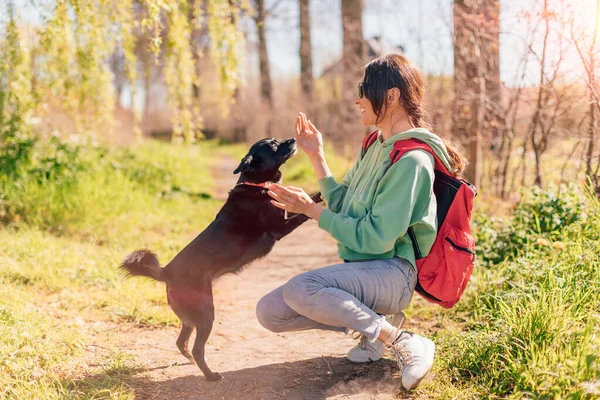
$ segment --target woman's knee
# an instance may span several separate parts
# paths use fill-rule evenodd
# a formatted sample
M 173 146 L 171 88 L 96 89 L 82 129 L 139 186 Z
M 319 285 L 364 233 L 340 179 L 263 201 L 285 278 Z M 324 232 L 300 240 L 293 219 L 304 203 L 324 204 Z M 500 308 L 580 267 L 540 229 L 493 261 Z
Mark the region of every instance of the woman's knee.
M 275 333 L 281 333 L 286 331 L 282 313 L 281 294 L 277 295 L 275 291 L 266 295 L 259 300 L 256 306 L 256 316 L 259 323 L 266 329 Z
M 291 308 L 302 314 L 306 307 L 311 305 L 312 297 L 323 286 L 319 284 L 308 274 L 301 274 L 290 279 L 283 287 L 283 299 Z

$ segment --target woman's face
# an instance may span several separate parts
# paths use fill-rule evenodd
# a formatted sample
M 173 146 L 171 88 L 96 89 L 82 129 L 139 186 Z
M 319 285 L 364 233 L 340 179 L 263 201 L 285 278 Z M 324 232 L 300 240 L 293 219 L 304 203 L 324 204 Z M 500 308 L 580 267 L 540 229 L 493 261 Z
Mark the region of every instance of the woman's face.
M 355 103 L 359 106 L 361 114 L 361 123 L 363 126 L 367 126 L 371 125 L 372 126 L 377 124 L 377 116 L 374 111 L 371 103 L 366 96 L 361 97 L 363 98 L 358 98 Z

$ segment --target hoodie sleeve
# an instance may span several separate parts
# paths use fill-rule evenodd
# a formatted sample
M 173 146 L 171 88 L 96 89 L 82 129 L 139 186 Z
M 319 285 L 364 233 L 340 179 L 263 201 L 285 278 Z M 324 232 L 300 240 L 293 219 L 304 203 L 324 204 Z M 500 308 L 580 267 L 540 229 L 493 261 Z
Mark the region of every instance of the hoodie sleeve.
M 410 225 L 412 216 L 414 211 L 420 212 L 424 207 L 428 207 L 431 199 L 434 176 L 434 169 L 433 156 L 423 151 L 411 151 L 390 167 L 378 185 L 372 207 L 363 218 L 353 218 L 340 213 L 336 213 L 333 209 L 323 211 L 318 222 L 319 227 L 330 233 L 340 244 L 356 252 L 364 254 L 382 254 L 393 249 L 398 238 L 405 235 Z
M 333 176 L 328 176 L 319 180 L 318 182 L 323 196 L 326 202 L 328 209 L 336 213 L 340 211 L 349 185 L 357 169 L 360 162 L 361 155 L 359 151 L 355 162 L 351 169 L 347 171 L 344 177 L 340 183 L 337 182 Z

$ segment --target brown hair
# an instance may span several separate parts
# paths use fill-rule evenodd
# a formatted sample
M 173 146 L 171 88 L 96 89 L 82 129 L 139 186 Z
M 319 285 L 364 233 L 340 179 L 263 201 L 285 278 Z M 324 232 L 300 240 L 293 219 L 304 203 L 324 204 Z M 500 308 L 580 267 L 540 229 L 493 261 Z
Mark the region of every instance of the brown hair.
M 381 121 L 387 110 L 385 104 L 386 90 L 397 87 L 400 91 L 400 99 L 401 104 L 407 112 L 413 126 L 431 129 L 429 125 L 424 121 L 426 114 L 423 104 L 425 89 L 425 83 L 422 75 L 418 69 L 410 63 L 406 57 L 396 54 L 392 54 L 372 60 L 365 68 L 363 80 L 363 93 L 371 103 L 374 111 L 377 116 L 377 123 Z M 463 173 L 468 161 L 455 147 L 444 140 L 444 143 L 451 158 L 453 174 L 457 176 Z

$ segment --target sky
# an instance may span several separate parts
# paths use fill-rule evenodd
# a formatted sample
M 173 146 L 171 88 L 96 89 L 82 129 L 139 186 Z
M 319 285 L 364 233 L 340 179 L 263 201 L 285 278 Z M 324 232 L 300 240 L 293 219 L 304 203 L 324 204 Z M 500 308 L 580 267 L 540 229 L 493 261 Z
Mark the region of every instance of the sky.
M 402 45 L 406 56 L 426 73 L 451 75 L 453 71 L 452 22 L 453 0 L 364 0 L 363 23 L 363 37 L 381 36 L 389 45 Z M 527 24 L 522 16 L 524 11 L 535 12 L 541 10 L 542 0 L 500 0 L 500 77 L 509 87 L 520 84 L 531 85 L 539 81 L 540 65 L 530 58 L 523 80 L 520 61 L 527 48 Z M 274 77 L 297 74 L 300 68 L 298 55 L 299 41 L 297 0 L 265 0 L 266 9 L 272 8 L 273 4 L 277 5 L 266 22 L 268 50 L 271 64 L 271 70 Z M 341 0 L 312 0 L 310 4 L 311 34 L 314 73 L 317 77 L 325 67 L 340 57 L 342 48 Z M 596 0 L 565 0 L 577 16 L 578 28 L 595 23 Z M 575 54 L 570 54 L 565 66 L 575 77 L 583 73 L 572 65 L 579 64 Z M 537 51 L 541 46 L 541 35 L 537 35 L 534 47 Z M 551 7 L 557 7 L 561 0 L 549 0 Z M 550 56 L 557 56 L 556 49 L 550 49 Z
M 452 2 L 444 0 L 366 0 L 363 15 L 363 37 L 370 38 L 380 35 L 389 46 L 400 45 L 404 47 L 409 58 L 432 73 L 447 73 L 452 71 L 452 47 L 451 32 Z M 270 9 L 275 2 L 277 5 L 266 22 L 268 51 L 274 75 L 296 74 L 299 69 L 298 48 L 299 44 L 298 17 L 298 4 L 296 0 L 265 0 L 265 8 Z M 310 2 L 311 36 L 314 74 L 318 76 L 329 64 L 340 58 L 342 47 L 341 0 L 314 0 Z M 412 41 L 419 37 L 422 39 L 423 47 L 435 47 L 435 51 L 420 51 L 419 46 Z
M 451 75 L 453 70 L 452 31 L 452 12 L 453 0 L 364 0 L 363 23 L 363 37 L 381 36 L 389 46 L 401 45 L 405 50 L 405 55 L 426 73 Z M 533 56 L 529 58 L 528 67 L 523 78 L 520 61 L 527 47 L 527 22 L 521 17 L 524 11 L 534 12 L 540 9 L 543 0 L 500 0 L 500 77 L 509 87 L 521 84 L 532 85 L 539 80 L 540 66 Z M 265 0 L 265 7 L 270 13 L 266 21 L 266 36 L 272 77 L 276 79 L 297 75 L 300 69 L 298 52 L 299 44 L 298 0 Z M 311 34 L 313 57 L 313 72 L 316 77 L 330 64 L 339 59 L 342 48 L 341 0 L 310 0 Z M 578 28 L 595 23 L 596 0 L 564 0 L 577 14 Z M 39 14 L 30 5 L 33 0 L 13 0 L 22 18 L 34 22 L 39 21 Z M 575 77 L 584 73 L 575 66 L 580 64 L 575 54 L 568 54 L 565 71 Z M 246 21 L 250 49 L 256 48 L 256 35 L 254 25 Z M 6 17 L 4 8 L 9 0 L 0 0 L 0 21 Z M 541 35 L 537 36 L 533 48 L 539 51 L 541 44 Z M 550 58 L 558 56 L 557 47 L 550 49 Z M 254 66 L 259 65 L 255 58 L 249 58 L 247 62 Z M 562 0 L 549 0 L 551 6 L 556 7 Z M 52 0 L 34 0 L 34 4 L 48 3 Z

